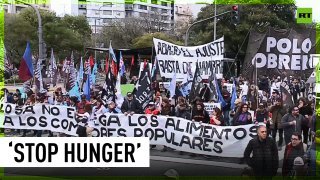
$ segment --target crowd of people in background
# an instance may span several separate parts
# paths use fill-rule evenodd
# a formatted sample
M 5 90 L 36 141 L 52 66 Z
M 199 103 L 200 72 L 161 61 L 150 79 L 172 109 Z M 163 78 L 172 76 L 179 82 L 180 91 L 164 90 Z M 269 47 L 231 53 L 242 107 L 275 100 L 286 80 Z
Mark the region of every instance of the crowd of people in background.
M 181 84 L 178 82 L 175 94 L 172 99 L 168 91 L 162 83 L 156 82 L 153 86 L 154 95 L 144 110 L 135 98 L 133 93 L 129 92 L 120 104 L 116 101 L 107 101 L 100 96 L 102 92 L 96 91 L 92 91 L 90 101 L 87 100 L 85 95 L 81 95 L 80 100 L 76 97 L 69 97 L 68 93 L 62 92 L 62 88 L 57 88 L 51 96 L 49 93 L 36 94 L 30 90 L 25 96 L 18 88 L 15 92 L 10 92 L 5 88 L 6 102 L 14 104 L 18 106 L 31 105 L 39 103 L 75 107 L 77 112 L 76 115 L 88 120 L 95 118 L 97 115 L 105 113 L 122 113 L 126 115 L 135 114 L 148 114 L 180 117 L 192 121 L 220 126 L 239 126 L 256 123 L 264 124 L 264 128 L 258 128 L 258 138 L 250 142 L 244 154 L 244 159 L 253 169 L 256 175 L 265 175 L 272 176 L 276 172 L 273 168 L 267 171 L 261 171 L 261 168 L 270 167 L 278 168 L 278 152 L 285 146 L 285 152 L 282 175 L 289 176 L 296 162 L 296 157 L 302 157 L 315 147 L 313 142 L 313 138 L 315 134 L 315 101 L 307 96 L 307 86 L 304 80 L 291 76 L 286 78 L 261 76 L 258 83 L 251 83 L 240 75 L 238 78 L 222 78 L 219 82 L 221 93 L 226 105 L 220 108 L 216 107 L 209 113 L 205 108 L 204 103 L 213 102 L 217 102 L 216 98 L 211 98 L 212 91 L 205 82 L 196 98 L 191 99 L 180 91 Z M 284 104 L 280 89 L 281 82 L 286 82 L 289 87 L 293 102 L 291 106 Z M 225 83 L 236 83 L 237 95 L 237 99 L 232 102 L 232 92 L 229 92 Z M 27 130 L 12 130 L 7 136 L 26 136 L 28 132 Z M 34 131 L 34 135 L 39 137 L 43 135 L 43 131 Z M 253 150 L 257 157 L 248 157 Z M 48 132 L 50 137 L 55 135 L 51 132 Z M 80 136 L 87 136 L 86 131 Z M 235 107 L 231 108 L 234 102 Z M 259 164 L 262 160 L 265 163 Z M 163 151 L 168 150 L 165 147 Z M 254 112 L 250 114 L 250 110 Z

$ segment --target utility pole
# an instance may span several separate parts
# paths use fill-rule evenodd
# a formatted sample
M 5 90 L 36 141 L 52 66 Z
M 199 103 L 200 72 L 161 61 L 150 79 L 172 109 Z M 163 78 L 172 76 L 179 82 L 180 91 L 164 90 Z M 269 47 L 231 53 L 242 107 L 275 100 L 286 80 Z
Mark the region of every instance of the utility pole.
M 232 11 L 227 11 L 222 13 L 221 13 L 211 17 L 198 21 L 195 22 L 189 26 L 186 32 L 185 41 L 185 46 L 189 45 L 188 44 L 189 32 L 191 28 L 192 27 L 197 24 L 213 19 L 220 16 L 231 12 Z
M 217 18 L 216 15 L 217 17 L 216 9 L 217 11 L 216 6 L 216 0 L 214 0 L 214 40 L 216 40 L 216 28 Z
M 38 8 L 31 4 L 26 3 L 22 1 L 17 1 L 20 2 L 33 8 L 35 11 L 37 15 L 38 21 L 38 31 L 39 47 L 39 53 L 38 51 L 39 55 L 38 56 L 39 60 L 43 61 L 45 59 L 44 55 L 43 42 L 44 44 L 43 39 L 42 21 L 41 16 L 39 11 Z

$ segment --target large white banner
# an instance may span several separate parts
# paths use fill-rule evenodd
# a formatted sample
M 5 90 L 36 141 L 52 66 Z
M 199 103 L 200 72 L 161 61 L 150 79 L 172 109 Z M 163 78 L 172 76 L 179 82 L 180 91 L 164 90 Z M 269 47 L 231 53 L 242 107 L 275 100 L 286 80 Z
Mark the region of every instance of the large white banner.
M 140 115 L 136 114 L 131 116 L 126 116 L 122 114 L 104 114 L 99 116 L 96 121 L 92 121 L 88 124 L 95 129 L 91 134 L 95 137 L 149 137 L 150 141 L 150 144 L 163 145 L 180 151 L 184 151 L 192 153 L 203 154 L 215 156 L 230 157 L 243 157 L 243 153 L 249 141 L 256 136 L 256 125 L 234 126 L 216 126 L 207 124 L 189 121 L 182 118 L 161 116 L 149 115 Z
M 10 129 L 21 129 L 44 130 L 49 130 L 54 132 L 58 132 L 77 136 L 76 132 L 78 125 L 75 119 L 75 108 L 73 107 L 62 106 L 39 104 L 33 106 L 29 106 L 19 107 L 13 104 L 4 104 L 4 117 L 3 121 L 0 125 L 2 127 Z
M 177 73 L 177 79 L 185 79 L 188 71 L 189 63 L 191 68 L 194 74 L 196 67 L 197 60 L 200 73 L 203 79 L 207 79 L 210 74 L 211 74 L 210 69 L 212 68 L 216 74 L 220 77 L 222 76 L 223 65 L 222 60 L 223 60 L 224 46 L 224 37 L 204 45 L 188 47 L 176 45 L 159 39 L 153 38 L 154 45 L 158 61 L 159 70 L 160 70 L 161 77 L 172 78 L 174 75 L 174 73 Z

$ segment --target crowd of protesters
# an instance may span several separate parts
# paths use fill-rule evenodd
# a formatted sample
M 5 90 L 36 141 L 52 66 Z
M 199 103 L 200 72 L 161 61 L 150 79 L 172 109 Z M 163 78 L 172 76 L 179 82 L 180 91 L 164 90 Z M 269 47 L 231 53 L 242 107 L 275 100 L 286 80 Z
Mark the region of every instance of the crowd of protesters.
M 251 140 L 244 154 L 244 159 L 253 169 L 256 175 L 268 175 L 273 176 L 278 166 L 278 151 L 280 151 L 285 144 L 285 154 L 282 172 L 284 176 L 289 176 L 294 164 L 295 158 L 304 155 L 307 151 L 304 145 L 308 144 L 312 146 L 312 138 L 315 133 L 315 117 L 314 113 L 315 107 L 315 102 L 307 98 L 306 84 L 302 79 L 291 77 L 283 78 L 277 77 L 269 78 L 265 76 L 260 77 L 258 84 L 250 84 L 247 79 L 240 77 L 228 79 L 224 78 L 219 81 L 221 93 L 226 105 L 220 108 L 214 108 L 212 112 L 206 111 L 204 103 L 213 102 L 217 102 L 217 98 L 212 95 L 212 91 L 206 83 L 201 89 L 196 97 L 191 98 L 183 94 L 180 90 L 181 83 L 177 83 L 175 95 L 171 98 L 169 92 L 163 85 L 157 82 L 153 87 L 154 95 L 144 110 L 135 98 L 133 93 L 128 93 L 121 104 L 117 101 L 106 100 L 99 96 L 102 94 L 98 91 L 92 93 L 90 101 L 83 94 L 79 100 L 75 97 L 69 97 L 68 93 L 62 92 L 62 88 L 57 88 L 51 96 L 47 93 L 35 95 L 31 90 L 24 97 L 18 88 L 14 94 L 4 89 L 7 98 L 5 102 L 15 104 L 18 106 L 31 105 L 38 103 L 67 106 L 75 107 L 77 111 L 76 115 L 88 120 L 96 117 L 97 115 L 105 113 L 122 113 L 126 115 L 135 114 L 149 114 L 181 117 L 188 120 L 220 126 L 239 126 L 256 123 L 260 123 L 265 124 L 264 128 L 258 128 L 258 138 Z M 286 82 L 289 86 L 293 101 L 293 105 L 289 106 L 284 103 L 280 90 L 281 82 Z M 224 83 L 236 84 L 237 94 L 237 99 L 232 103 L 232 92 L 229 92 Z M 14 130 L 7 134 L 10 136 L 17 135 L 26 136 L 27 130 L 17 131 Z M 42 131 L 34 131 L 34 136 L 42 136 Z M 259 157 L 248 157 L 252 151 Z M 263 168 L 274 167 L 267 171 L 258 168 Z M 80 136 L 86 136 L 86 130 Z M 48 132 L 49 136 L 53 136 L 53 132 Z M 252 115 L 249 110 L 255 111 Z

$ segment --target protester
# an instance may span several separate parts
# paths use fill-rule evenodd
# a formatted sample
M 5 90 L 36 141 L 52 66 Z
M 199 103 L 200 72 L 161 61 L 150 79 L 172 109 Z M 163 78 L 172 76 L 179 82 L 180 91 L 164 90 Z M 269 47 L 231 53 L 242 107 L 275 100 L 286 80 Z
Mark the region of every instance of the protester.
M 279 98 L 278 98 L 275 103 L 275 104 L 269 107 L 269 110 L 272 114 L 272 122 L 270 126 L 271 130 L 271 133 L 274 140 L 276 140 L 277 132 L 279 133 L 278 150 L 280 151 L 282 150 L 283 138 L 283 130 L 281 121 L 282 117 L 286 114 L 286 110 L 282 104 L 282 100 Z
M 308 105 L 307 100 L 305 98 L 301 97 L 300 99 L 299 97 L 299 103 L 298 108 L 299 106 L 299 112 L 303 117 L 303 119 L 301 123 L 301 127 L 303 135 L 303 143 L 307 143 L 308 139 L 309 126 L 310 122 L 313 112 L 313 111 L 310 105 Z
M 214 107 L 214 109 L 211 116 L 210 117 L 210 124 L 214 125 L 223 126 L 224 126 L 224 123 L 221 111 L 220 109 L 216 107 L 215 109 Z
M 192 116 L 192 120 L 193 120 L 197 122 L 204 123 L 208 123 L 210 122 L 210 118 L 208 113 L 204 108 L 204 104 L 202 103 L 197 103 L 196 106 L 196 110 L 193 111 Z
M 267 130 L 265 126 L 261 125 L 257 128 L 257 132 L 258 136 L 250 141 L 247 146 L 244 152 L 244 158 L 247 164 L 253 169 L 254 175 L 257 179 L 271 179 L 276 175 L 279 164 L 279 160 L 277 147 L 275 141 L 271 138 L 267 136 Z M 254 154 L 250 158 L 251 153 Z
M 145 111 L 145 114 L 159 115 L 160 113 L 160 112 L 157 108 L 156 110 L 155 103 L 151 101 L 152 102 L 149 102 L 148 106 Z
M 292 137 L 293 132 L 301 132 L 301 125 L 303 118 L 303 117 L 300 113 L 299 115 L 299 110 L 298 106 L 293 106 L 289 111 L 281 120 L 281 124 L 284 130 L 284 135 L 285 143 L 287 144 L 291 142 L 291 135 Z
M 293 132 L 291 137 L 291 141 L 288 145 L 287 143 L 284 154 L 284 157 L 282 169 L 282 176 L 287 177 L 292 175 L 293 167 L 293 165 L 295 158 L 299 157 L 303 157 L 306 150 L 306 144 L 303 144 L 301 134 L 297 132 Z M 304 147 L 305 145 L 305 149 Z
M 135 99 L 134 98 L 132 93 L 127 93 L 127 99 L 126 97 L 121 107 L 121 111 L 126 115 L 131 114 L 131 115 L 134 114 L 138 114 L 142 112 L 142 108 L 139 105 L 138 101 Z
M 252 117 L 250 113 L 248 111 L 248 105 L 244 103 L 243 103 L 239 109 L 238 110 L 233 119 L 233 125 L 235 126 L 251 124 L 252 122 Z

